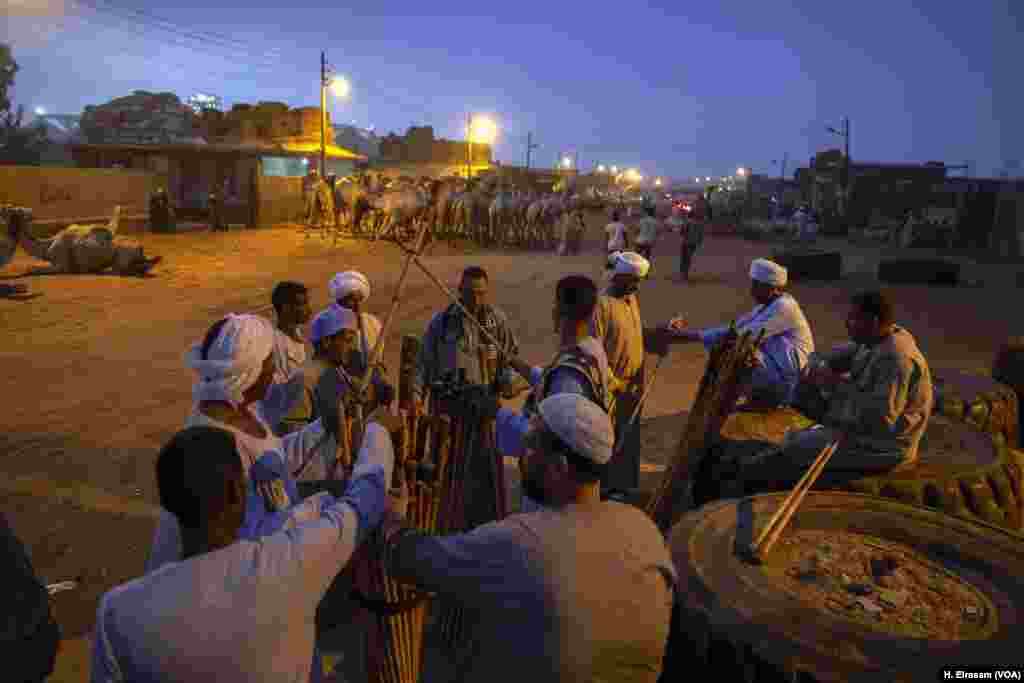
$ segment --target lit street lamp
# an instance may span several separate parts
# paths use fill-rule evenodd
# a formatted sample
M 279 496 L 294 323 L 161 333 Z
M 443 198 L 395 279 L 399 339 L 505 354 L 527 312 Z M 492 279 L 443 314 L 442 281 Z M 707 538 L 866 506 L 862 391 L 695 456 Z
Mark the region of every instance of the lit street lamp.
M 617 175 L 619 172 L 618 167 L 613 165 L 611 168 L 611 171 L 612 173 Z
M 38 116 L 45 116 L 46 112 L 45 108 L 41 107 L 36 107 L 34 111 L 37 117 Z
M 655 185 L 656 187 L 660 187 L 662 185 L 662 181 L 661 178 L 656 178 L 655 181 Z
M 567 156 L 566 156 L 562 158 L 562 167 L 566 169 L 567 169 L 571 168 L 572 164 L 572 160 Z
M 472 164 L 472 146 L 474 142 L 481 144 L 492 144 L 497 136 L 497 124 L 489 117 L 477 115 L 469 114 L 467 120 L 467 180 L 472 176 L 471 166 Z
M 736 175 L 739 177 L 745 177 L 748 173 L 747 169 L 741 167 L 737 169 Z
M 597 171 L 600 173 L 605 173 L 606 171 L 606 167 L 602 164 L 598 166 Z
M 329 74 L 330 69 L 327 64 L 325 52 L 321 52 L 320 91 L 321 109 L 320 160 L 320 178 L 326 178 L 326 129 L 328 117 L 326 106 L 326 95 L 328 88 L 338 97 L 346 97 L 350 94 L 351 88 L 347 80 L 341 76 Z

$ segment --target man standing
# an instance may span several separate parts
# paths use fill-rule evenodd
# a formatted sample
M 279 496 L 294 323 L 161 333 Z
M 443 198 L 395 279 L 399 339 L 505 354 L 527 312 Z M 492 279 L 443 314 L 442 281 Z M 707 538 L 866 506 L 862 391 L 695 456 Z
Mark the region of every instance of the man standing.
M 649 261 L 651 258 L 652 251 L 658 237 L 660 227 L 660 223 L 656 216 L 655 206 L 651 205 L 644 208 L 645 214 L 643 218 L 639 221 L 636 242 L 636 249 L 637 253 Z
M 311 316 L 307 286 L 297 282 L 285 281 L 277 284 L 270 295 L 276 317 L 276 327 L 274 331 L 273 356 L 276 370 L 273 384 L 268 391 L 264 401 L 273 407 L 270 414 L 283 416 L 278 424 L 272 424 L 271 428 L 280 436 L 308 425 L 295 421 L 291 414 L 297 407 L 297 403 L 301 397 L 301 380 L 296 377 L 306 362 L 307 354 L 303 331 Z
M 647 276 L 650 266 L 646 259 L 634 252 L 625 252 L 618 255 L 613 266 L 611 282 L 604 294 L 599 297 L 591 326 L 591 335 L 602 342 L 618 389 L 613 410 L 616 432 L 616 455 L 609 464 L 602 479 L 602 488 L 608 495 L 620 500 L 628 500 L 633 491 L 639 487 L 639 433 L 631 419 L 633 413 L 643 392 L 645 351 L 644 334 L 637 293 L 640 281 Z
M 454 379 L 458 371 L 464 371 L 468 383 L 489 387 L 495 395 L 510 381 L 508 359 L 518 354 L 518 344 L 505 315 L 501 310 L 489 304 L 489 282 L 486 270 L 473 265 L 463 271 L 459 289 L 462 306 L 501 344 L 500 348 L 482 335 L 476 325 L 464 319 L 465 315 L 454 303 L 442 312 L 434 315 L 428 325 L 421 344 L 413 390 L 417 403 L 422 406 L 432 383 L 447 378 Z
M 453 671 L 443 679 L 469 683 L 603 681 L 655 683 L 661 671 L 677 574 L 664 539 L 651 520 L 637 508 L 600 500 L 600 479 L 611 455 L 614 436 L 610 419 L 600 407 L 572 393 L 552 395 L 540 403 L 528 436 L 528 453 L 520 462 L 527 491 L 548 508 L 538 512 L 511 516 L 466 533 L 439 537 L 410 529 L 401 522 L 409 501 L 403 485 L 399 498 L 390 498 L 388 520 L 382 527 L 387 565 L 393 577 L 465 605 L 474 624 L 468 645 L 455 654 Z
M 239 539 L 239 530 L 246 512 L 247 478 L 233 435 L 212 427 L 193 427 L 179 433 L 159 452 L 156 475 L 161 506 L 174 516 L 182 530 L 183 560 L 166 564 L 140 578 L 114 588 L 101 598 L 96 617 L 91 682 L 110 683 L 129 681 L 217 683 L 221 681 L 320 681 L 322 673 L 315 650 L 315 610 L 334 578 L 345 567 L 357 546 L 378 526 L 385 507 L 385 492 L 395 460 L 389 430 L 394 431 L 396 417 L 375 415 L 344 496 L 338 500 L 325 493 L 306 501 L 294 511 L 302 520 L 272 535 L 254 540 Z
M 317 453 L 308 455 L 304 471 L 296 473 L 296 479 L 307 480 L 342 479 L 335 470 L 339 463 L 346 468 L 350 466 L 353 446 L 346 428 L 347 416 L 356 398 L 352 392 L 356 368 L 361 366 L 358 325 L 354 313 L 346 308 L 332 306 L 317 315 L 311 326 L 311 341 L 314 347 L 314 356 L 303 369 L 303 391 L 296 411 L 304 425 L 321 419 L 326 434 Z M 368 388 L 367 403 L 362 407 L 367 415 L 379 405 L 389 405 L 394 399 L 394 390 L 376 370 Z
M 625 226 L 620 220 L 620 213 L 618 209 L 614 209 L 611 215 L 612 222 L 605 227 L 605 231 L 608 236 L 607 247 L 607 255 L 609 256 L 615 252 L 623 251 L 627 248 L 626 237 L 625 238 L 626 230 Z
M 481 427 L 491 429 L 487 420 L 495 417 L 499 402 L 498 398 L 512 383 L 512 372 L 508 359 L 518 354 L 518 345 L 504 313 L 489 304 L 488 274 L 480 267 L 469 267 L 463 273 L 459 290 L 462 307 L 497 341 L 497 345 L 481 333 L 476 324 L 466 318 L 466 313 L 453 303 L 444 311 L 433 316 L 423 337 L 412 387 L 416 410 L 422 410 L 434 382 L 451 382 L 460 380 L 460 374 L 469 386 L 462 388 L 461 400 L 469 405 L 462 408 L 478 416 Z M 480 429 L 472 429 L 467 446 L 468 459 L 464 506 L 466 523 L 471 527 L 501 516 L 498 469 L 502 465 L 494 443 L 496 435 L 486 434 Z
M 680 230 L 681 236 L 680 267 L 680 275 L 684 281 L 688 281 L 693 257 L 703 242 L 705 233 L 704 222 L 691 218 L 683 220 Z
M 369 279 L 359 271 L 345 271 L 335 275 L 329 283 L 330 296 L 337 306 L 347 309 L 356 314 L 359 327 L 359 347 L 361 351 L 361 358 L 355 359 L 353 369 L 357 375 L 364 376 L 377 343 L 382 327 L 381 321 L 375 316 L 363 311 L 371 292 Z
M 765 410 L 792 403 L 801 374 L 814 350 L 814 342 L 810 327 L 797 301 L 785 291 L 789 275 L 785 268 L 767 259 L 757 259 L 752 262 L 750 270 L 752 297 L 758 305 L 754 310 L 736 321 L 737 332 L 751 332 L 755 335 L 764 330 L 765 336 L 757 355 L 757 365 L 754 369 L 747 395 L 749 409 Z M 673 318 L 668 325 L 678 342 L 702 342 L 708 350 L 728 332 L 729 327 L 723 326 L 697 331 L 689 331 L 687 321 L 681 318 Z
M 524 451 L 523 436 L 527 433 L 531 416 L 536 414 L 537 406 L 548 396 L 563 393 L 573 393 L 588 399 L 610 414 L 612 404 L 611 383 L 612 379 L 607 357 L 601 342 L 590 336 L 590 327 L 597 301 L 597 287 L 591 279 L 580 275 L 572 275 L 562 279 L 557 283 L 552 316 L 558 338 L 558 350 L 552 362 L 545 368 L 531 366 L 515 358 L 509 360 L 512 367 L 529 381 L 532 390 L 521 413 L 502 407 L 496 414 L 498 450 L 505 456 L 521 457 Z M 537 501 L 532 501 L 524 494 L 520 511 L 527 512 L 539 509 Z
M 764 453 L 754 461 L 744 464 L 740 474 L 746 490 L 751 492 L 795 484 L 824 448 L 837 439 L 842 439 L 840 446 L 830 459 L 819 480 L 824 485 L 837 485 L 849 480 L 887 471 L 917 461 L 920 441 L 934 407 L 933 389 L 929 366 L 910 332 L 895 324 L 893 306 L 883 292 L 871 291 L 853 296 L 846 322 L 852 343 L 840 346 L 816 359 L 805 380 L 828 394 L 825 412 L 817 426 L 789 434 L 782 448 Z

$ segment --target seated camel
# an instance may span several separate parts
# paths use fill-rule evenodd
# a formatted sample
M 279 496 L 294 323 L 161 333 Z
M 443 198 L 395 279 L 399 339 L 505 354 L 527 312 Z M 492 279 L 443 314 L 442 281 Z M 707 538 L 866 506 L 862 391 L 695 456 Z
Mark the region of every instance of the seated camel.
M 16 218 L 8 222 L 8 239 L 20 244 L 30 256 L 53 264 L 46 272 L 55 274 L 72 273 L 100 273 L 110 269 L 116 274 L 142 276 L 163 259 L 159 256 L 150 258 L 145 257 L 143 246 L 137 241 L 117 235 L 121 211 L 121 206 L 115 206 L 111 220 L 108 225 L 85 224 L 75 224 L 62 229 L 54 238 L 38 240 L 31 236 L 28 229 L 29 221 Z

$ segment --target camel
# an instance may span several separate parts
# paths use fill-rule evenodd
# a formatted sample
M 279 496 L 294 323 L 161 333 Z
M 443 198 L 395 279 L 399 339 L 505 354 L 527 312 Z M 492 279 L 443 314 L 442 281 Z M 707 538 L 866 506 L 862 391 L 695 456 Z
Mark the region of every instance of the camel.
M 121 206 L 115 206 L 111 220 L 107 225 L 77 224 L 66 227 L 51 239 L 37 240 L 29 234 L 28 221 L 16 220 L 10 222 L 8 228 L 8 239 L 12 239 L 32 257 L 51 263 L 52 267 L 37 272 L 49 274 L 100 273 L 109 269 L 116 274 L 142 276 L 162 260 L 160 256 L 146 259 L 142 245 L 138 241 L 117 236 L 121 211 Z

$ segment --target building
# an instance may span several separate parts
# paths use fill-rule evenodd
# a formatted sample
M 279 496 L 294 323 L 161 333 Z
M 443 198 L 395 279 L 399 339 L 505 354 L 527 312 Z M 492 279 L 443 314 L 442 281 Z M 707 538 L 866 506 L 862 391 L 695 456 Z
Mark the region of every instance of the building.
M 797 169 L 795 178 L 800 187 L 802 201 L 806 202 L 823 217 L 823 230 L 827 232 L 841 232 L 850 227 L 866 227 L 874 222 L 899 220 L 909 211 L 928 206 L 935 186 L 947 179 L 947 166 L 940 162 L 915 163 L 854 161 L 848 164 L 840 150 L 829 150 L 812 157 L 809 167 Z M 849 174 L 849 195 L 844 189 Z
M 380 159 L 380 138 L 371 130 L 360 128 L 353 125 L 333 125 L 334 139 L 338 146 L 352 151 L 367 158 L 372 163 Z
M 403 137 L 392 133 L 380 139 L 379 146 L 380 158 L 373 166 L 384 173 L 438 177 L 466 174 L 468 165 L 472 174 L 476 175 L 492 167 L 492 147 L 486 144 L 434 138 L 433 126 L 412 126 Z
M 128 96 L 117 98 L 105 104 L 85 107 L 80 119 L 80 129 L 82 137 L 87 144 L 169 144 L 195 141 L 194 112 L 173 93 L 154 93 L 138 90 Z
M 194 113 L 198 114 L 205 111 L 219 111 L 223 109 L 223 100 L 218 96 L 201 93 L 197 93 L 186 99 L 186 104 L 192 109 Z

